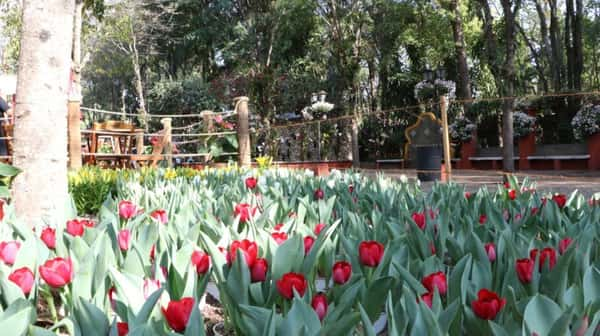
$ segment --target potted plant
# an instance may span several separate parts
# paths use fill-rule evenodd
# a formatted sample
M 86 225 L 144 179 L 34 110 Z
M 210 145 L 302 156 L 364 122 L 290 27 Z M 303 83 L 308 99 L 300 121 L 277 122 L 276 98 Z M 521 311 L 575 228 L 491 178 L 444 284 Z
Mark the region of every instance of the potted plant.
M 476 125 L 472 123 L 469 119 L 463 116 L 457 116 L 453 123 L 449 125 L 449 132 L 452 140 L 460 144 L 461 161 L 459 163 L 459 168 L 466 169 L 471 168 L 470 165 L 469 157 L 475 155 L 476 151 L 476 142 L 474 135 L 476 129 Z
M 571 122 L 575 138 L 580 141 L 587 139 L 588 147 L 588 151 L 590 155 L 589 166 L 590 169 L 596 169 L 600 168 L 600 142 L 600 105 L 594 104 L 586 104 L 575 115 Z

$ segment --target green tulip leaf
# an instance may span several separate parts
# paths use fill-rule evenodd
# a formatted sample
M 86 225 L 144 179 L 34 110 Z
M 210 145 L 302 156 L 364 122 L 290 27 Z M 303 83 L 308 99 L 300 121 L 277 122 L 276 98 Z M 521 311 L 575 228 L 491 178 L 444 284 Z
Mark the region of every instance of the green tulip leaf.
M 538 294 L 530 300 L 525 309 L 523 323 L 523 331 L 526 327 L 531 333 L 535 332 L 540 336 L 544 336 L 548 335 L 554 323 L 559 319 L 563 312 L 557 304 L 546 296 Z

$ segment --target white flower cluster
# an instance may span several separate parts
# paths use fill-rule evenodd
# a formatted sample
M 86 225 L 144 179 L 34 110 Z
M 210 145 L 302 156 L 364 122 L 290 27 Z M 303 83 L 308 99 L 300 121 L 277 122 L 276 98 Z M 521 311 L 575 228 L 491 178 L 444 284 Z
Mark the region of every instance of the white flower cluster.
M 430 82 L 425 80 L 420 82 L 415 85 L 414 92 L 415 98 L 420 99 L 422 95 L 421 92 L 426 91 L 431 91 L 434 89 L 434 85 Z
M 528 115 L 528 114 L 521 112 L 515 112 L 513 115 L 513 137 L 518 138 L 526 136 L 535 131 L 536 118 Z
M 588 136 L 590 136 L 596 133 L 600 132 L 600 105 L 593 105 L 589 104 L 583 106 L 576 114 L 571 122 L 575 138 L 579 140 L 584 140 Z
M 469 119 L 463 116 L 458 116 L 453 123 L 449 125 L 449 132 L 452 139 L 456 141 L 465 142 L 471 140 L 473 132 L 476 128 L 476 125 L 472 123 Z
M 454 81 L 448 80 L 437 79 L 432 83 L 426 80 L 420 82 L 415 85 L 414 92 L 415 97 L 419 100 L 424 100 L 434 98 L 436 98 L 436 94 L 439 95 L 447 95 L 449 99 L 455 98 L 456 85 Z
M 311 110 L 316 113 L 319 113 L 324 114 L 329 112 L 333 109 L 335 105 L 331 103 L 318 101 L 320 102 L 313 103 L 311 107 Z
M 448 99 L 455 99 L 456 85 L 455 81 L 447 80 L 436 79 L 434 83 L 438 88 L 443 88 L 439 91 L 444 93 L 447 95 Z

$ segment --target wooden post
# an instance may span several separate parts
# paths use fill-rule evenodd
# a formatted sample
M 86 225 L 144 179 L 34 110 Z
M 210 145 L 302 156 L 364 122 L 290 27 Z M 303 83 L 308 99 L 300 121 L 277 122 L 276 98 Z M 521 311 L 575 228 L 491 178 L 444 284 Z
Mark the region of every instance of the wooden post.
M 167 163 L 168 168 L 173 166 L 172 157 L 173 159 L 172 144 L 172 118 L 165 118 L 160 120 L 163 125 L 163 129 L 164 133 L 162 142 L 166 151 L 165 156 Z
M 144 154 L 144 131 L 142 130 L 140 130 L 136 132 L 136 149 L 137 155 L 141 155 Z
M 444 168 L 442 172 L 442 180 L 450 183 L 451 177 L 451 162 L 450 151 L 449 132 L 447 112 L 448 104 L 448 99 L 444 94 L 441 98 L 440 105 L 442 119 L 443 133 L 443 139 L 444 161 Z
M 81 126 L 80 111 L 80 100 L 74 97 L 68 101 L 68 129 L 69 169 L 77 170 L 82 167 L 81 135 L 80 124 Z
M 352 162 L 353 160 L 352 166 L 356 169 L 360 168 L 359 147 L 358 134 L 358 122 L 356 118 L 354 118 L 350 121 L 352 122 L 351 127 L 352 127 L 351 132 L 352 157 Z
M 214 131 L 214 120 L 213 111 L 207 110 L 205 110 L 200 113 L 203 119 L 204 131 L 204 132 L 209 133 L 215 132 Z M 204 163 L 207 164 L 211 161 L 212 157 L 209 153 L 207 155 L 203 157 Z M 208 145 L 209 137 L 204 137 L 204 142 L 203 140 L 204 148 L 207 149 L 210 147 Z
M 251 146 L 250 141 L 249 126 L 248 97 L 238 97 L 234 99 L 235 106 L 235 110 L 238 116 L 238 127 L 237 131 L 238 135 L 239 157 L 239 165 L 242 167 L 251 167 Z
M 317 161 L 321 162 L 321 125 L 320 121 L 317 121 Z

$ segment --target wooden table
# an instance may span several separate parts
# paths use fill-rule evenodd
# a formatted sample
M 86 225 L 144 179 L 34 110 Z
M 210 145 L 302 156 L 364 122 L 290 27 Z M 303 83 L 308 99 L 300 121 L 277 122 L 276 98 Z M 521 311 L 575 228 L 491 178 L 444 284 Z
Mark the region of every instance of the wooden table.
M 122 168 L 128 168 L 131 164 L 131 156 L 134 155 L 133 151 L 132 140 L 138 136 L 143 134 L 144 130 L 135 128 L 131 125 L 126 125 L 123 127 L 106 127 L 105 123 L 95 123 L 92 130 L 85 132 L 89 134 L 88 141 L 88 147 L 90 151 L 87 156 L 90 158 L 86 161 L 90 164 L 94 164 L 98 161 L 106 161 L 112 166 L 118 166 Z M 102 137 L 107 137 L 112 139 L 112 153 L 98 153 L 99 147 L 99 139 Z M 138 152 L 144 148 L 137 148 Z

